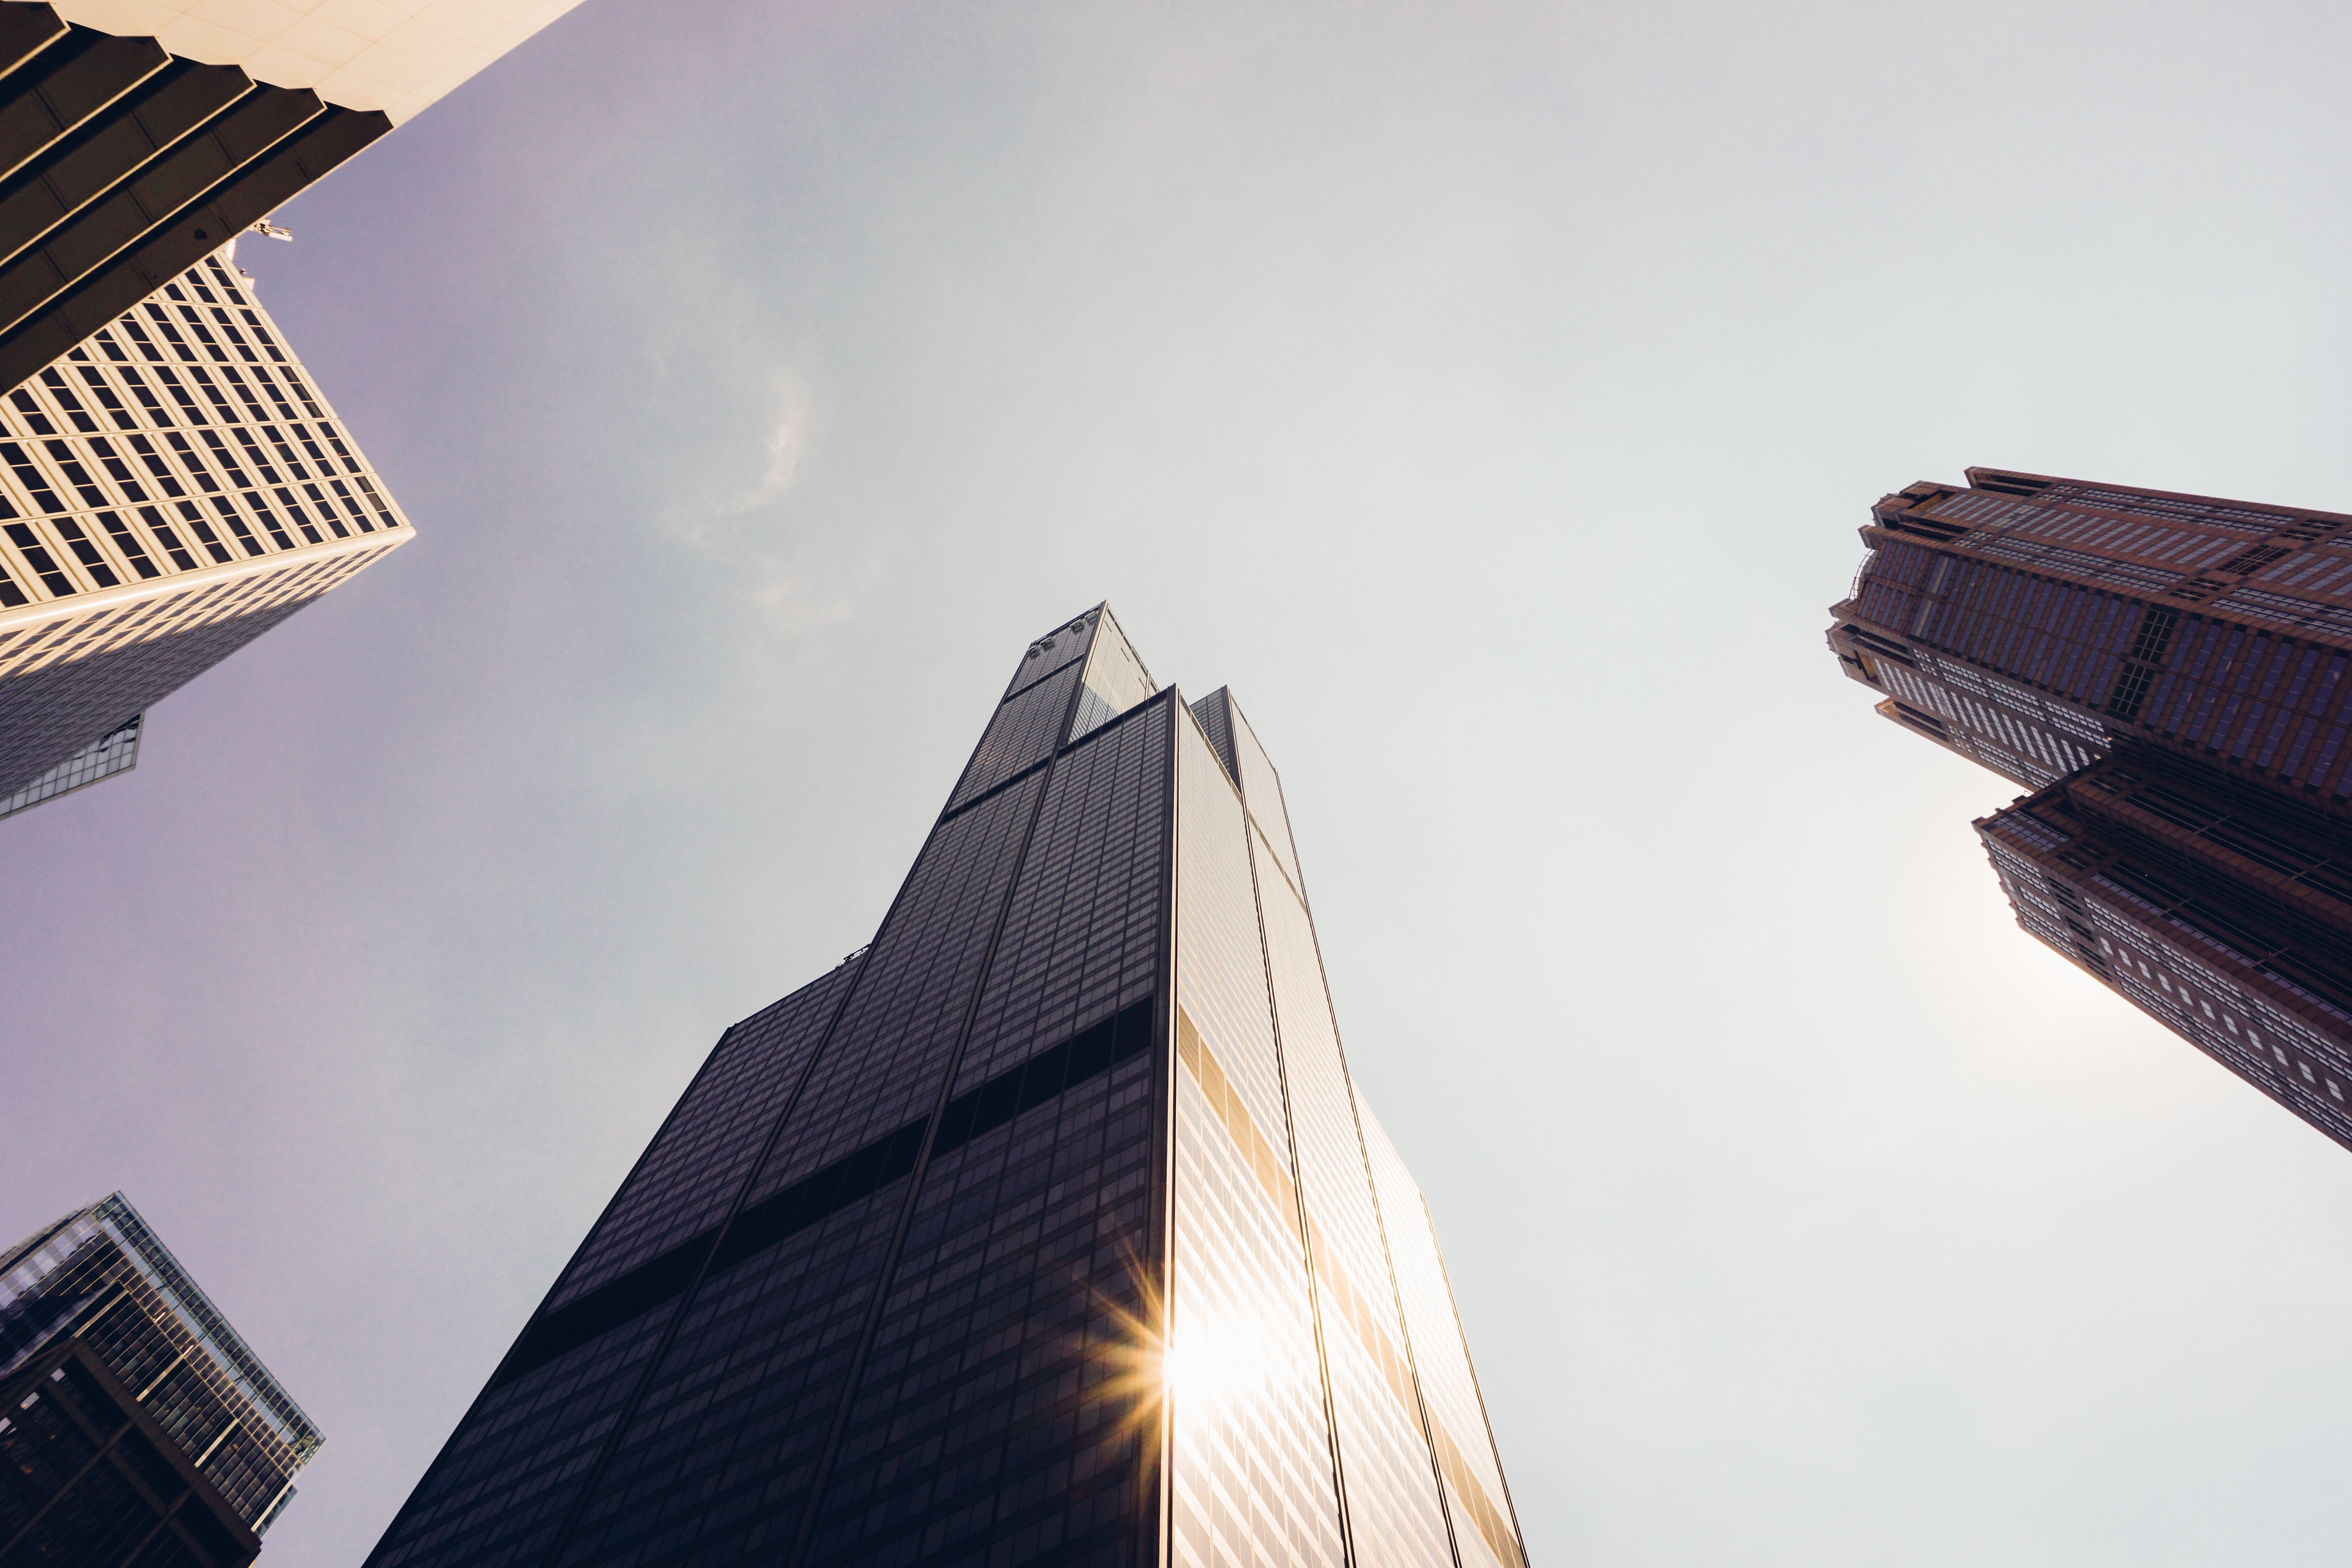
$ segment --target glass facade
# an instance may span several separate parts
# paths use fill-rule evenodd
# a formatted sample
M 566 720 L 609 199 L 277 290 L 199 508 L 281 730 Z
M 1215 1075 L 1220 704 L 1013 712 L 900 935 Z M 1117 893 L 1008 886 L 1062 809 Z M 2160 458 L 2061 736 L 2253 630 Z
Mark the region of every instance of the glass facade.
M 7 816 L 130 770 L 135 766 L 143 715 L 135 717 L 0 801 L 0 817 Z
M 1225 692 L 1195 710 L 1152 678 L 1104 606 L 1031 643 L 874 942 L 826 976 L 728 1032 L 370 1558 L 380 1568 L 468 1564 L 1104 1564 L 1524 1563 L 1418 1194 L 1401 1274 L 1391 1272 L 1381 1207 L 1412 1190 L 1401 1171 L 1375 1178 L 1322 982 L 1274 768 Z M 1434 1404 L 1416 1382 L 1414 1344 L 1444 1322 Z
M 1828 637 L 1848 676 L 1886 694 L 1879 712 L 2035 792 L 1977 826 L 2021 927 L 2334 1139 L 2352 1141 L 2352 516 L 1972 468 L 1967 489 L 1921 482 L 1881 500 L 1863 534 L 1870 551 Z
M 1305 1249 L 1305 1219 L 1293 1171 L 1283 1073 L 1275 1037 L 1250 863 L 1248 818 L 1225 767 L 1198 724 L 1179 726 L 1179 939 L 1172 1248 L 1170 1293 L 1171 1562 L 1194 1568 L 1227 1563 L 1339 1566 L 1345 1560 L 1334 1448 Z
M 293 1477 L 321 1446 L 321 1436 L 120 1193 L 64 1218 L 0 1255 L 0 1563 L 245 1563 L 293 1495 Z

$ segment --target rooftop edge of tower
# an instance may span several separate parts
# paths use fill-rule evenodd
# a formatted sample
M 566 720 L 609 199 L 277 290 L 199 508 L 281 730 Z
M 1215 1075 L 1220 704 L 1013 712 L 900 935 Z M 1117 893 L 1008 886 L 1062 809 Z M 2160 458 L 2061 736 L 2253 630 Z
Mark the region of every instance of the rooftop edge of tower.
M 1304 901 L 1304 884 L 1278 772 L 1229 687 L 1224 685 L 1189 705 L 1241 795 L 1285 873 Z
M 2318 523 L 2339 527 L 2352 524 L 2352 514 L 2084 479 L 1972 465 L 1964 469 L 1964 486 L 1923 479 L 1881 497 L 1871 508 L 1872 525 L 1946 542 L 1972 529 L 1974 523 L 1946 512 L 1942 504 L 1970 494 L 2006 496 L 2023 502 L 2054 504 L 2128 514 L 2137 511 L 2131 501 L 2155 502 L 2154 511 L 2189 521 L 2197 521 L 2181 509 L 2222 509 L 2245 520 L 2273 519 L 2277 527 Z
M 331 22 L 268 0 L 48 0 L 63 21 L 117 37 L 152 37 L 174 57 L 208 65 L 236 67 L 270 87 L 312 89 L 331 106 L 386 113 L 394 124 L 404 123 L 573 8 L 580 0 L 477 0 L 461 6 L 340 8 Z

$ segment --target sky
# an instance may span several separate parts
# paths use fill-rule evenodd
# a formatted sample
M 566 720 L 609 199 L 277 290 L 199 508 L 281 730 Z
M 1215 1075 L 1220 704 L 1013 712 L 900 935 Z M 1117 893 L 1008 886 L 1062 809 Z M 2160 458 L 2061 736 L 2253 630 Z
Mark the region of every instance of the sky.
M 718 1035 L 868 939 L 1027 639 L 1107 597 L 1156 676 L 1196 695 L 1231 682 L 1281 771 L 1351 1067 L 1431 1202 L 1531 1557 L 1540 1568 L 2337 1564 L 2352 1380 L 2352 1160 L 2016 929 L 1969 825 L 2015 792 L 1874 716 L 1821 642 L 1877 496 L 1975 464 L 2352 511 L 2348 12 L 2318 4 L 1778 3 L 968 5 L 589 1 L 276 215 L 296 240 L 241 246 L 264 300 L 417 527 L 415 541 L 157 707 L 135 773 L 0 825 L 12 919 L 0 965 L 0 1231 L 17 1234 L 121 1188 L 328 1435 L 268 1547 L 276 1568 L 355 1564 L 373 1542 Z

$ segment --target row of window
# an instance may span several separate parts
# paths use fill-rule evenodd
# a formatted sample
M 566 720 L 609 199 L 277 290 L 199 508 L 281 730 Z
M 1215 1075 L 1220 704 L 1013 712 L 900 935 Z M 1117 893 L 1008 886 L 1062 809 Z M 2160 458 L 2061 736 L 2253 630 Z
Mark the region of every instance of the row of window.
M 125 431 L 192 426 L 329 418 L 317 399 L 291 369 L 281 369 L 279 381 L 257 369 L 250 376 L 224 366 L 217 375 L 205 367 L 99 363 L 79 347 L 64 360 L 48 367 L 9 395 L 14 415 L 32 435 L 95 434 L 108 426 Z M 121 351 L 108 330 L 91 341 L 119 358 Z
M 1975 489 L 1944 497 L 1934 501 L 1924 510 L 1934 516 L 1983 527 L 2007 521 L 2012 516 L 2031 510 L 2006 493 Z
M 176 284 L 167 286 L 166 294 L 173 300 L 184 300 L 183 287 L 208 304 L 219 304 L 223 296 L 231 303 L 243 307 L 251 303 L 238 279 L 250 278 L 241 272 L 232 272 L 216 252 L 183 275 Z
M 2347 654 L 2193 616 L 2172 649 L 2167 671 L 2147 700 L 2145 725 L 2160 733 L 2173 734 L 2286 779 L 2343 793 L 2352 785 L 2352 752 L 2342 752 L 2352 714 L 2352 685 L 2346 684 Z
M 2189 574 L 2184 567 L 2158 567 L 2093 553 L 2013 534 L 1971 535 L 1963 540 L 1958 547 L 1976 552 L 2137 593 L 2155 593 L 2169 588 Z M 2208 540 L 2211 554 L 2220 555 L 2239 548 L 2240 541 Z
M 2112 745 L 2112 739 L 2104 727 L 2074 709 L 2007 679 L 1985 675 L 1967 666 L 1918 650 L 1913 650 L 1922 672 L 1946 687 L 1972 694 L 2084 743 L 2087 747 L 2103 750 Z
M 115 489 L 112 494 L 67 439 L 28 444 L 0 440 L 0 458 L 29 507 L 43 514 L 49 535 L 28 520 L 0 524 L 26 575 L 20 584 L 0 551 L 0 608 L 27 604 L 36 581 L 49 599 L 117 585 L 130 576 L 145 579 L 197 569 L 205 556 L 215 565 L 401 525 L 383 497 L 364 473 L 289 486 L 251 429 L 235 429 L 244 450 L 230 447 L 216 431 L 205 431 L 208 453 L 174 431 L 162 449 L 143 436 L 132 436 L 124 446 L 96 436 L 84 442 L 90 459 Z M 0 492 L 0 519 L 26 516 Z M 82 505 L 75 509 L 54 487 L 61 479 Z M 262 475 L 268 490 L 256 485 L 247 467 Z M 147 471 L 143 480 L 131 464 L 134 459 Z M 289 451 L 282 435 L 274 446 Z
M 103 613 L 50 618 L 25 627 L 0 629 L 0 680 L 35 667 L 60 662 L 99 647 L 127 646 L 199 624 L 248 613 L 269 602 L 317 596 L 374 559 L 381 549 L 320 557 L 289 569 L 228 578 L 194 592 L 186 591 L 131 601 Z
M 2191 498 L 2158 496 L 2110 488 L 2060 484 L 2042 490 L 2036 499 L 2044 503 L 2069 500 L 2109 510 L 2232 530 L 2252 534 L 2268 532 L 2281 525 L 2303 521 L 2305 515 L 2284 509 L 2261 508 Z
M 2340 637 L 2352 634 L 2352 610 L 2248 586 L 2238 587 L 2213 603 L 2212 608 L 2219 612 L 2269 620 L 2293 628 L 2311 630 Z
M 2246 549 L 2243 536 L 2218 535 L 2179 527 L 2165 527 L 2139 520 L 2037 506 L 2014 521 L 1997 538 L 2011 540 L 2031 539 L 2053 542 L 2046 547 L 2066 555 L 2107 563 L 2122 554 L 2161 564 L 2164 570 L 2154 574 L 2160 587 L 2192 570 L 2216 563 Z M 1981 531 L 1968 541 L 1969 548 L 1986 549 L 1987 542 Z
M 118 504 L 89 471 L 93 464 L 132 502 L 185 497 L 191 484 L 205 493 L 217 493 L 224 488 L 213 476 L 216 467 L 234 489 L 253 487 L 248 467 L 269 485 L 314 479 L 292 444 L 316 454 L 319 447 L 309 430 L 298 425 L 284 432 L 273 426 L 233 427 L 234 446 L 220 431 L 202 430 L 195 441 L 175 430 L 165 435 L 161 444 L 139 433 L 119 440 L 95 435 L 79 443 L 59 438 L 12 445 L 8 465 L 30 506 L 47 514 L 77 510 L 58 494 L 58 479 L 89 509 Z M 343 465 L 367 495 L 375 496 L 374 487 L 354 460 Z M 333 464 L 320 462 L 314 478 L 331 481 L 335 476 Z
M 1910 706 L 1966 725 L 1976 732 L 2002 743 L 2004 754 L 2036 758 L 2045 766 L 2032 771 L 2045 780 L 2084 765 L 2092 759 L 2085 751 L 2030 721 L 2021 722 L 1998 707 L 1950 690 L 1891 663 L 1883 669 L 1887 687 Z
M 248 364 L 258 364 L 265 354 L 272 362 L 283 364 L 287 357 L 253 308 L 241 308 L 234 318 L 228 310 L 217 304 L 204 309 L 189 301 L 180 284 L 167 285 L 163 298 L 152 299 L 143 305 L 144 312 L 182 361 L 197 359 L 197 346 L 213 361 L 225 363 L 234 357 Z M 164 300 L 176 302 L 176 321 L 173 306 Z
M 194 571 L 205 563 L 221 564 L 327 542 L 328 531 L 337 538 L 352 538 L 352 531 L 314 494 L 316 510 L 327 533 L 288 489 L 275 490 L 276 509 L 261 492 L 244 492 L 245 511 L 226 494 L 209 497 L 215 516 L 189 499 L 177 501 L 170 511 L 154 505 L 97 511 L 89 518 L 89 527 L 72 516 L 45 519 L 49 534 L 29 520 L 0 522 L 0 537 L 10 545 L 26 578 L 21 585 L 8 569 L 10 551 L 0 549 L 0 607 L 16 607 L 34 602 L 26 586 L 37 582 L 49 600 L 121 584 L 126 571 L 141 580 Z M 351 508 L 361 531 L 375 531 L 375 525 Z M 257 534 L 248 511 L 268 539 Z
M 1993 669 L 2014 675 L 2086 706 L 2105 700 L 2112 682 L 2116 657 L 2140 619 L 2137 602 L 1983 563 L 1957 563 L 1947 595 L 1925 605 L 1912 634 Z
M 1964 730 L 1953 730 L 1946 744 L 2029 791 L 2040 790 L 2062 776 L 2021 752 L 2012 751 L 1990 738 Z
M 2282 1041 L 2278 1017 L 2220 974 L 2186 953 L 2152 942 L 2130 924 L 2100 907 L 2095 913 L 2098 954 L 2084 953 L 2099 967 L 2112 967 L 2111 983 L 2144 1010 L 2243 1071 L 2252 1062 L 2274 1067 L 2286 1076 L 2286 1085 L 2326 1094 L 2337 1109 L 2350 1106 L 2338 1068 L 2304 1049 L 2305 1041 Z M 2054 910 L 2035 895 L 2034 872 L 1995 842 L 1988 841 L 2005 889 L 2027 930 L 2062 952 L 2072 952 Z M 2264 1029 L 2256 1027 L 2255 1011 L 2272 1015 Z M 2021 814 L 2002 814 L 2001 826 L 2011 826 Z M 2069 921 L 2088 943 L 2093 933 Z
M 2341 790 L 2352 784 L 2352 754 L 2339 752 L 2346 730 L 2334 708 L 2347 696 L 2330 672 L 2311 685 L 2322 664 L 2316 650 L 2264 636 L 2250 643 L 2246 630 L 2199 618 L 2170 651 L 2168 673 L 2147 672 L 2125 706 L 2151 730 L 2175 733 L 2288 779 Z M 1990 581 L 1969 568 L 1948 573 L 1937 567 L 1930 594 L 1952 579 L 1943 599 L 1926 598 L 1917 614 L 1925 635 L 1967 658 L 2063 691 L 2070 679 L 2117 667 L 2111 649 L 2124 639 L 2118 616 L 2129 602 L 1995 568 Z M 1909 546 L 1886 549 L 1888 563 L 1909 567 L 1885 585 L 1907 601 L 1925 561 L 1900 558 L 1927 554 Z
M 2101 944 L 2122 967 L 2126 994 L 2161 1016 L 2171 1012 L 2186 1021 L 2192 1038 L 2205 1033 L 2215 1046 L 2224 1044 L 2223 1037 L 2211 1035 L 2216 1026 L 2226 1033 L 2227 1044 L 2240 1046 L 2299 1078 L 2303 1085 L 2315 1091 L 2323 1090 L 2338 1105 L 2346 1104 L 2346 1089 L 2328 1063 L 2315 1066 L 2300 1049 L 2291 1054 L 2275 1037 L 2266 1039 L 2233 1002 L 2230 990 L 2216 985 L 2210 995 L 2168 972 L 2165 953 L 2149 948 L 2137 952 L 2102 937 Z M 2147 961 L 2151 954 L 2158 960 L 2154 966 Z M 2218 1011 L 2214 1004 L 2217 995 L 2222 1003 Z
M 0 819 L 134 767 L 143 715 L 136 716 L 6 796 L 0 798 Z
M 2294 589 L 2300 594 L 2336 596 L 2352 593 L 2352 544 L 2345 542 L 2323 542 L 2300 553 L 2294 559 L 2281 562 L 2260 573 L 2255 580 Z
M 2113 677 L 2114 657 L 2138 619 L 2136 601 L 1908 543 L 1888 536 L 1874 539 L 1880 556 L 1863 587 L 1860 616 L 1989 667 L 2018 676 L 2076 702 L 2104 701 Z
M 2294 1069 L 2311 1089 L 2325 1089 L 2339 1111 L 2348 1105 L 2338 1066 L 2330 1059 L 2344 1055 L 2339 1044 L 2317 1034 L 2254 990 L 2248 990 L 2200 960 L 2184 941 L 2164 941 L 2164 932 L 2144 928 L 2147 920 L 2158 920 L 2242 963 L 2254 957 L 2193 926 L 2188 926 L 2105 875 L 2099 875 L 2100 890 L 2127 911 L 2145 912 L 2140 925 L 2100 907 L 2101 945 L 2119 958 L 2119 977 L 2132 1000 L 2184 1036 L 2234 1065 L 2260 1085 L 2263 1079 L 2246 1071 L 2246 1062 Z M 2267 978 L 2349 1026 L 2352 1020 L 2280 973 L 2275 962 L 2254 962 Z M 2310 1106 L 2297 1105 L 2310 1118 Z

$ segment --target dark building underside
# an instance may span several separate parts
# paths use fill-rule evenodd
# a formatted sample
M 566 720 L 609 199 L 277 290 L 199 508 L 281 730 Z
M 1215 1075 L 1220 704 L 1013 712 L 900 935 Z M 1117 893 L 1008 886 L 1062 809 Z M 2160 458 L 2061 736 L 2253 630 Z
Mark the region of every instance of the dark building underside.
M 0 389 L 16 386 L 391 129 L 387 115 L 329 106 L 314 91 L 261 85 L 237 68 L 204 65 L 171 56 L 154 38 L 116 37 L 64 22 L 48 4 L 0 5 Z
M 258 1554 L 259 1540 L 110 1368 L 76 1337 L 62 1337 L 0 1383 L 0 1564 L 121 1568 L 243 1568 Z

